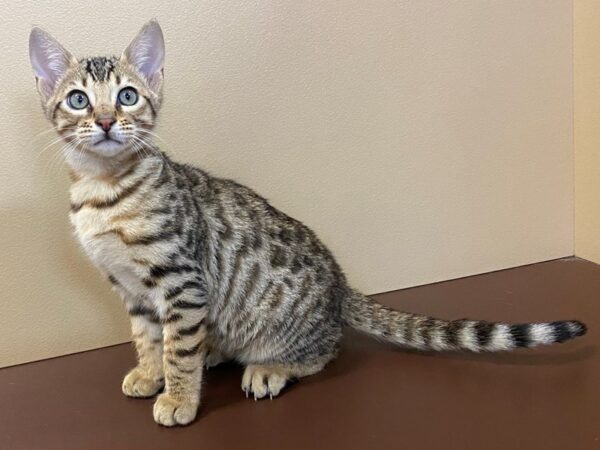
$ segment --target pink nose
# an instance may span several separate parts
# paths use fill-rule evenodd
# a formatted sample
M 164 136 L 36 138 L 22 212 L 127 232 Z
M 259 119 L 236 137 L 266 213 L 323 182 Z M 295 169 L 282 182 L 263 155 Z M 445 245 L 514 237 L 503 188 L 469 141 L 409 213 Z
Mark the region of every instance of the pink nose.
M 96 121 L 97 124 L 106 132 L 108 132 L 113 124 L 114 124 L 115 120 L 115 119 L 111 117 L 109 118 L 101 118 Z

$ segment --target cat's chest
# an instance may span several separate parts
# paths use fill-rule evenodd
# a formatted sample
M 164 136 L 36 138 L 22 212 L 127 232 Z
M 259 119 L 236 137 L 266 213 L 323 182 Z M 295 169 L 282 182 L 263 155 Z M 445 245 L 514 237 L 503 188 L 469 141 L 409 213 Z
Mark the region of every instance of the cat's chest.
M 80 243 L 85 252 L 95 265 L 106 270 L 108 270 L 115 266 L 117 267 L 130 264 L 135 255 L 134 249 L 124 243 L 118 234 L 121 227 L 115 225 L 115 219 L 116 215 L 109 212 L 87 208 L 75 213 L 70 213 L 70 219 L 74 229 L 75 235 Z
M 155 204 L 151 192 L 143 192 L 143 186 L 137 195 L 133 194 L 116 202 L 102 199 L 119 199 L 119 193 L 123 191 L 123 187 L 104 186 L 100 184 L 89 183 L 77 186 L 71 193 L 72 208 L 70 218 L 76 236 L 86 254 L 96 266 L 111 275 L 120 272 L 138 272 L 142 277 L 144 272 L 141 262 L 152 263 L 151 259 L 161 259 L 156 249 L 138 243 L 140 237 L 148 236 L 160 229 L 161 221 L 149 212 Z

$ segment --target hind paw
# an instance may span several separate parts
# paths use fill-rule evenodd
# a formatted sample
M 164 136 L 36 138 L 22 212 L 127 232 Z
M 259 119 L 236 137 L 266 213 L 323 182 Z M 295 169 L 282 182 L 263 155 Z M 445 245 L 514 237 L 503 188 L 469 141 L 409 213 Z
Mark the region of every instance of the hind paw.
M 250 365 L 246 367 L 242 380 L 242 390 L 246 393 L 246 397 L 252 394 L 255 400 L 263 398 L 268 395 L 271 399 L 277 396 L 285 386 L 288 380 L 288 374 L 283 370 L 278 369 L 274 367 L 269 367 L 257 365 Z

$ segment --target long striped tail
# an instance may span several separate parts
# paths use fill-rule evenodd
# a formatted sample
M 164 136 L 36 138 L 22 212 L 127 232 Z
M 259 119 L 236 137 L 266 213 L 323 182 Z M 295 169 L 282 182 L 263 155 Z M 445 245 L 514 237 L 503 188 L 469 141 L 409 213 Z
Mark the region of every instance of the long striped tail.
M 354 290 L 343 306 L 343 317 L 346 324 L 352 328 L 388 342 L 415 349 L 437 351 L 451 351 L 456 350 L 478 352 L 484 351 L 488 352 L 505 351 L 523 347 L 527 348 L 563 342 L 585 334 L 587 330 L 585 325 L 578 321 L 560 321 L 545 323 L 506 324 L 464 319 L 448 321 L 390 309 L 368 298 Z

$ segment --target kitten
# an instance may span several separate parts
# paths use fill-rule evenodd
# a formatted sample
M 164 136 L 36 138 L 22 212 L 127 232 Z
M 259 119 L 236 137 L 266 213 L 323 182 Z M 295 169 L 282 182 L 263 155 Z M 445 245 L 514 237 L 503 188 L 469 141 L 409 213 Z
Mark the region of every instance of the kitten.
M 337 354 L 344 324 L 397 345 L 424 350 L 498 351 L 562 342 L 585 333 L 586 327 L 578 321 L 512 325 L 468 320 L 447 321 L 388 309 L 351 288 L 331 253 L 307 227 L 271 206 L 263 197 L 234 181 L 212 177 L 201 169 L 173 161 L 153 144 L 153 130 L 161 104 L 165 50 L 162 32 L 156 20 L 148 22 L 120 57 L 75 58 L 47 33 L 35 27 L 30 34 L 30 56 L 44 112 L 68 145 L 65 157 L 71 169 L 71 219 L 75 233 L 87 255 L 118 291 L 129 314 L 139 364 L 125 376 L 121 390 L 130 397 L 151 397 L 164 388 L 154 404 L 154 420 L 164 426 L 185 425 L 195 419 L 200 400 L 202 368 L 232 358 L 245 366 L 241 388 L 256 399 L 277 396 L 289 379 L 318 373 Z

